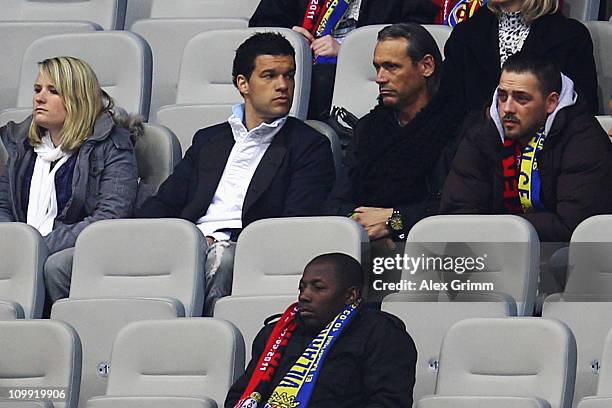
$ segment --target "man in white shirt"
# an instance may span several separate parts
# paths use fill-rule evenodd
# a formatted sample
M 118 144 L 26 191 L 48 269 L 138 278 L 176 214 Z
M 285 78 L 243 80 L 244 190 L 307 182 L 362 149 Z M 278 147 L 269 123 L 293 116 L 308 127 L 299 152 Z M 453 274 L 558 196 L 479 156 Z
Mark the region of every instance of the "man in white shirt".
M 226 122 L 199 130 L 194 137 L 192 145 L 172 174 L 162 185 L 156 195 L 148 199 L 137 213 L 140 218 L 177 217 L 193 221 L 207 238 L 206 284 L 205 315 L 211 315 L 216 299 L 231 293 L 233 258 L 236 240 L 242 228 L 257 219 L 277 217 L 319 215 L 323 213 L 321 207 L 334 181 L 334 167 L 329 140 L 296 118 L 287 117 L 293 100 L 295 65 L 294 49 L 282 35 L 275 33 L 257 33 L 245 41 L 237 50 L 232 73 L 235 85 L 245 100 L 243 104 L 233 107 L 233 114 Z

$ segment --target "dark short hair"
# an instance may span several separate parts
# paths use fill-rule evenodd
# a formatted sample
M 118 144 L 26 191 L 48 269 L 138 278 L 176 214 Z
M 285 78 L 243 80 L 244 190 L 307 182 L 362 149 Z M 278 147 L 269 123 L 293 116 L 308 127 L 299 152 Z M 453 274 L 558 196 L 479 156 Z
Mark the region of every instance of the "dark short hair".
M 378 34 L 377 41 L 382 41 L 402 38 L 407 40 L 408 46 L 406 51 L 408 56 L 412 59 L 413 64 L 415 64 L 423 59 L 428 54 L 432 55 L 435 63 L 434 73 L 426 80 L 429 95 L 432 96 L 438 91 L 440 81 L 442 66 L 442 57 L 438 46 L 434 38 L 425 28 L 418 24 L 412 23 L 398 23 L 383 28 Z
M 242 43 L 237 49 L 233 63 L 232 74 L 233 83 L 237 87 L 237 77 L 243 74 L 248 80 L 255 68 L 255 60 L 259 55 L 290 56 L 295 60 L 295 50 L 287 39 L 279 33 L 275 32 L 260 32 L 254 34 Z
M 351 287 L 358 287 L 360 295 L 363 285 L 363 274 L 361 265 L 354 257 L 341 253 L 325 253 L 314 258 L 305 266 L 307 268 L 315 264 L 329 264 L 339 284 L 342 289 L 347 289 Z
M 560 93 L 562 87 L 561 72 L 559 66 L 553 61 L 541 55 L 525 52 L 518 52 L 508 57 L 502 68 L 502 72 L 519 73 L 517 74 L 530 73 L 534 75 L 538 81 L 540 90 L 545 97 L 553 92 Z

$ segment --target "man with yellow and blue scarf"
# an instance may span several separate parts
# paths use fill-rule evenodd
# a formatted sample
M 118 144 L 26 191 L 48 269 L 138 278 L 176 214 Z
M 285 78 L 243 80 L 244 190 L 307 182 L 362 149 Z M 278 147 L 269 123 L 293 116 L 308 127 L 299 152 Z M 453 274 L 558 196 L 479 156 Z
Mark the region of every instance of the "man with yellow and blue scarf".
M 345 254 L 333 253 L 318 256 L 307 265 L 300 281 L 298 302 L 290 306 L 277 322 L 265 325 L 253 342 L 252 357 L 246 371 L 231 388 L 225 402 L 225 408 L 315 408 L 369 407 L 408 408 L 412 407 L 412 392 L 415 380 L 416 348 L 403 323 L 393 315 L 362 307 L 360 298 L 363 282 L 361 266 L 355 259 Z
M 474 123 L 463 137 L 444 187 L 441 208 L 441 213 L 458 214 L 515 214 L 530 221 L 538 233 L 540 241 L 567 242 L 577 225 L 590 216 L 612 212 L 612 146 L 606 134 L 580 98 L 580 89 L 575 90 L 573 81 L 561 73 L 556 65 L 540 56 L 520 52 L 508 58 L 503 67 L 498 87 L 495 92 L 491 106 L 484 118 L 468 116 Z

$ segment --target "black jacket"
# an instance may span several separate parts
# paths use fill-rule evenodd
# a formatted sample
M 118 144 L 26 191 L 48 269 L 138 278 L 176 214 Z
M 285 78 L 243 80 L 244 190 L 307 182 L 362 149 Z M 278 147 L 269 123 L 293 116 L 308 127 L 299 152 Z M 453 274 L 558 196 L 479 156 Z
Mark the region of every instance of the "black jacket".
M 559 110 L 542 149 L 537 157 L 541 183 L 540 199 L 548 212 L 532 213 L 520 215 L 533 224 L 541 241 L 567 242 L 578 224 L 590 216 L 612 212 L 612 145 L 596 119 L 588 113 L 583 105 L 575 105 Z M 503 202 L 503 174 L 501 158 L 502 144 L 498 131 L 492 120 L 481 116 L 481 121 L 469 130 L 460 144 L 444 188 L 440 212 L 451 214 L 502 214 L 506 212 Z
M 334 165 L 329 140 L 299 120 L 289 117 L 283 127 L 275 136 L 260 162 L 250 183 L 244 201 L 242 212 L 243 228 L 254 221 L 265 218 L 320 215 L 322 211 L 321 207 L 331 188 L 334 181 Z M 137 213 L 140 218 L 178 217 L 195 222 L 206 213 L 215 193 L 234 143 L 234 138 L 229 124 L 225 122 L 211 127 L 199 130 L 194 136 L 193 143 L 175 169 L 173 173 L 161 186 L 157 194 L 146 201 Z M 239 231 L 232 231 L 232 239 L 236 239 Z
M 439 8 L 429 0 L 362 0 L 359 19 L 357 23 L 357 27 L 379 24 L 391 24 L 401 22 L 414 22 L 422 24 L 432 24 Z M 302 24 L 305 13 L 309 0 L 262 0 L 248 23 L 250 27 L 282 27 L 291 28 Z
M 331 212 L 341 215 L 345 215 L 358 206 L 366 206 L 398 209 L 402 216 L 405 235 L 415 223 L 428 216 L 437 213 L 444 183 L 457 147 L 459 120 L 447 114 L 445 107 L 446 102 L 441 98 L 434 98 L 408 125 L 401 127 L 393 109 L 379 105 L 359 121 L 355 129 L 353 142 L 349 146 L 345 159 L 344 173 L 340 175 L 334 193 L 335 201 L 330 201 Z
M 379 311 L 362 308 L 359 313 L 343 332 L 328 353 L 315 385 L 309 404 L 312 408 L 374 407 L 379 408 L 412 408 L 412 393 L 415 381 L 415 368 L 417 353 L 413 340 L 407 332 L 404 324 L 395 316 Z M 249 382 L 258 360 L 274 327 L 274 323 L 265 326 L 257 335 L 252 346 L 252 358 L 245 372 L 231 388 L 225 402 L 225 408 L 233 408 Z M 270 387 L 270 393 L 299 357 L 317 333 L 307 334 L 298 327 L 292 336 L 281 358 L 280 363 Z M 263 395 L 264 400 L 270 396 Z
M 501 73 L 498 36 L 498 19 L 487 7 L 481 7 L 470 19 L 457 25 L 452 32 L 445 46 L 444 76 L 442 81 L 441 90 L 454 100 L 455 107 L 465 112 L 472 110 L 478 111 L 491 104 L 493 93 L 498 84 Z M 533 22 L 522 50 L 547 56 L 556 61 L 563 73 L 574 81 L 577 92 L 588 105 L 591 113 L 598 114 L 597 77 L 593 53 L 593 44 L 587 28 L 580 22 L 567 18 L 560 13 L 544 15 Z

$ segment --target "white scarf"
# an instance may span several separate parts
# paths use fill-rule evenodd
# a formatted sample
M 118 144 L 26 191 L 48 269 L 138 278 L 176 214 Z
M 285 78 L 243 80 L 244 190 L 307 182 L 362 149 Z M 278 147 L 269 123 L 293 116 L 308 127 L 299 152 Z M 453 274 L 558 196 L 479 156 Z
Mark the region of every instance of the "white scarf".
M 57 215 L 58 210 L 55 186 L 55 175 L 59 168 L 70 158 L 71 154 L 63 151 L 58 147 L 54 146 L 48 133 L 42 139 L 42 143 L 35 147 L 34 150 L 37 155 L 30 187 L 27 214 L 27 223 L 35 228 L 44 236 L 48 235 L 53 229 L 54 221 Z M 51 164 L 57 161 L 55 165 L 51 170 Z

